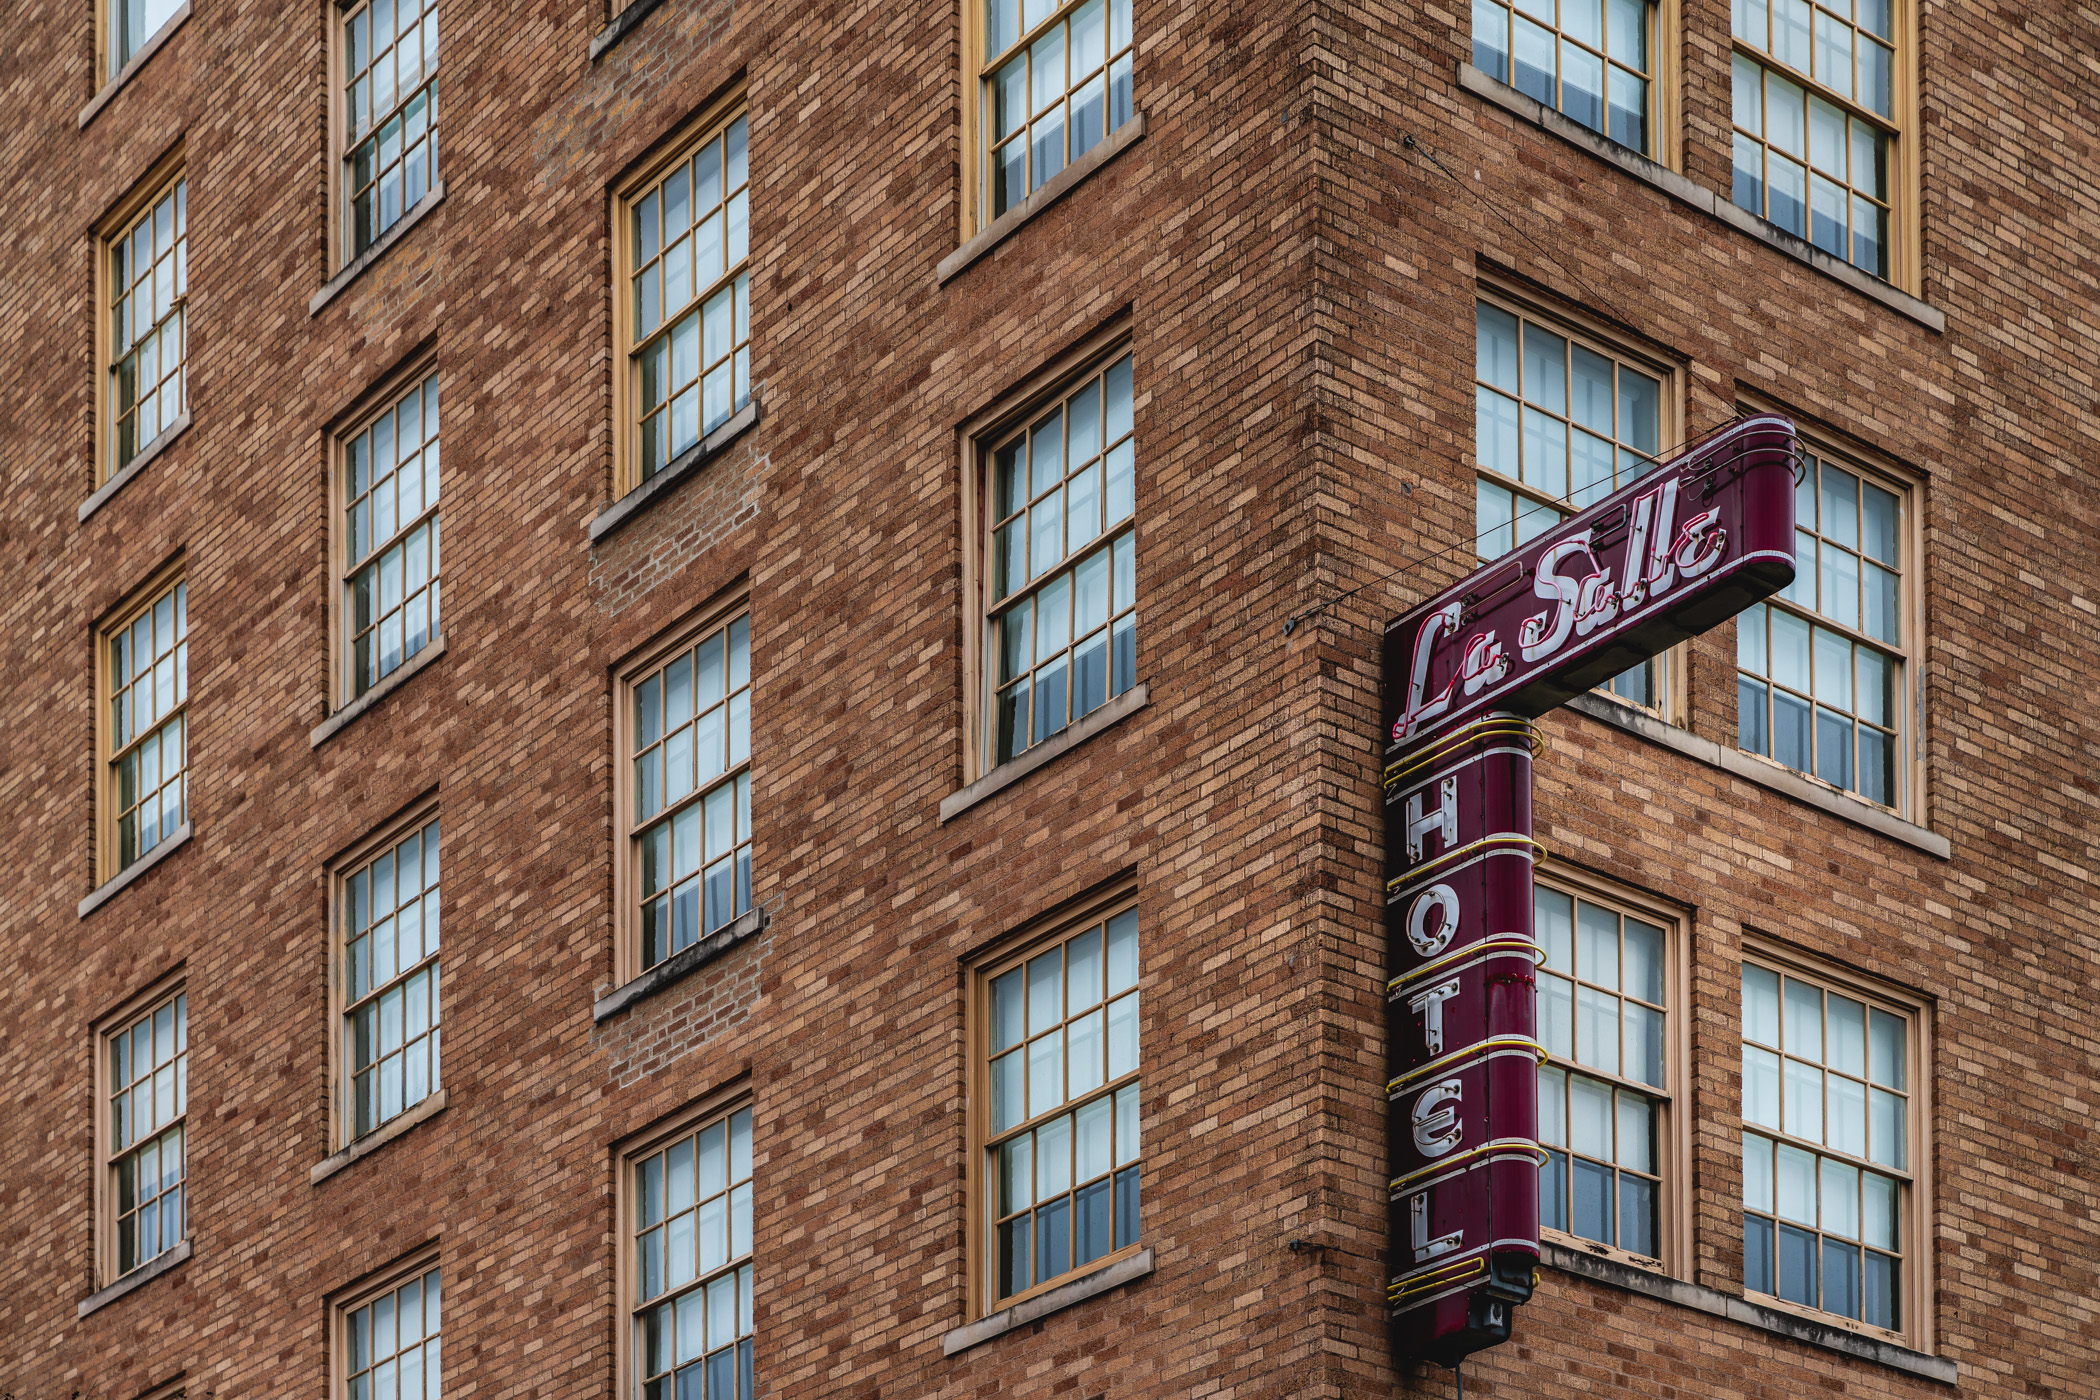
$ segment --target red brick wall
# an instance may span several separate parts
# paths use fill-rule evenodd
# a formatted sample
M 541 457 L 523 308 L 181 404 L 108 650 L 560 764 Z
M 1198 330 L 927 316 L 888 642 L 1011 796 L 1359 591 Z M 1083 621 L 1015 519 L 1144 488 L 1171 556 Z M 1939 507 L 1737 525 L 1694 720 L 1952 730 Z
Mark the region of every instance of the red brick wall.
M 322 1394 L 327 1297 L 429 1239 L 443 1247 L 447 1386 L 472 1396 L 600 1395 L 613 1377 L 614 1144 L 748 1072 L 756 1117 L 758 1367 L 768 1396 L 1447 1394 L 1448 1377 L 1394 1366 L 1379 1316 L 1386 1251 L 1377 626 L 1465 568 L 1455 553 L 1368 588 L 1285 639 L 1283 617 L 1471 537 L 1472 292 L 1484 268 L 1524 277 L 1683 357 L 1696 424 L 1761 391 L 1927 477 L 1926 820 L 1954 844 L 1947 862 L 1572 713 L 1548 721 L 1537 825 L 1551 848 L 1607 878 L 1693 905 L 1694 1283 L 1739 1293 L 1735 957 L 1746 929 L 1891 979 L 1936 1000 L 1936 1344 L 1976 1395 L 2090 1394 L 2100 1235 L 2090 1216 L 2093 751 L 2082 704 L 2094 667 L 2090 412 L 2093 123 L 2075 73 L 2092 25 L 2065 9 L 1925 14 L 1925 298 L 1949 317 L 1939 336 L 1456 89 L 1464 12 L 1403 5 L 1224 6 L 1138 0 L 1140 142 L 945 287 L 934 268 L 956 246 L 959 76 L 955 6 L 668 1 L 595 65 L 596 3 L 445 8 L 443 205 L 318 315 L 329 187 L 322 8 L 207 1 L 84 131 L 74 118 L 92 90 L 88 9 L 43 2 L 14 15 L 0 174 L 14 201 L 0 232 L 0 438 L 10 585 L 0 596 L 0 797 L 9 812 L 0 912 L 0 1391 L 125 1400 L 179 1371 L 204 1395 Z M 939 1337 L 965 1319 L 963 956 L 1127 870 L 1140 881 L 1149 1278 L 947 1360 Z M 959 425 L 1122 316 L 1137 365 L 1143 711 L 943 826 L 937 806 L 964 779 Z M 754 369 L 764 420 L 733 449 L 593 552 L 584 529 L 611 492 L 608 185 L 741 74 L 752 112 Z M 611 976 L 611 671 L 623 658 L 740 581 L 752 594 L 756 898 L 774 912 L 767 934 L 603 1027 L 589 1013 Z M 326 425 L 417 346 L 433 341 L 444 386 L 446 655 L 317 751 L 327 656 Z M 314 1187 L 329 1141 L 324 862 L 434 787 L 445 829 L 445 1112 Z M 1940 1392 L 1942 1386 L 1549 1271 L 1512 1344 L 1469 1367 L 1470 1394 Z M 193 427 L 84 526 L 93 390 L 90 226 L 180 136 L 190 171 Z M 89 917 L 93 620 L 178 549 L 190 568 L 194 840 Z M 92 1316 L 90 1022 L 179 963 L 191 996 L 192 1259 Z M 1725 189 L 1726 8 L 1686 3 L 1686 172 Z M 1732 740 L 1731 628 L 1693 646 L 1690 728 Z M 1405 152 L 1414 131 L 1533 239 Z

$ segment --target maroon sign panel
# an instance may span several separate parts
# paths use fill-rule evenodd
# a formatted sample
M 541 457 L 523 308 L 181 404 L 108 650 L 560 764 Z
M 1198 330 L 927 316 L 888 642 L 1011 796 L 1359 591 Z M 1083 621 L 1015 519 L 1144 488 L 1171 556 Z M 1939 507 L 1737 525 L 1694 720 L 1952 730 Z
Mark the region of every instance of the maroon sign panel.
M 1786 419 L 1767 415 L 1738 421 L 1692 445 L 1686 452 L 1470 576 L 1388 626 L 1385 641 L 1389 741 L 1399 749 L 1495 709 L 1535 717 L 1684 639 L 1709 629 L 1791 582 L 1793 574 L 1793 427 Z
M 1530 1297 L 1539 1253 L 1539 1169 L 1535 966 L 1543 957 L 1533 933 L 1532 761 L 1536 739 L 1529 719 L 1786 586 L 1793 578 L 1794 429 L 1782 418 L 1763 416 L 1737 422 L 1389 625 L 1386 635 L 1389 1023 L 1394 1075 L 1387 1085 L 1393 1170 L 1389 1206 L 1394 1265 L 1387 1292 L 1401 1355 L 1448 1364 L 1509 1337 L 1514 1306 Z

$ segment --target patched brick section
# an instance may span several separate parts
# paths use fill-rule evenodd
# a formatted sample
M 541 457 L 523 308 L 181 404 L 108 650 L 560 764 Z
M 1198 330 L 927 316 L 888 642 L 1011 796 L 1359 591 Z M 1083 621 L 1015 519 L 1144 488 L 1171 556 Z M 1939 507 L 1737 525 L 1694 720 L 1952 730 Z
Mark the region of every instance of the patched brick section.
M 648 507 L 593 551 L 590 584 L 592 597 L 600 611 L 609 616 L 619 614 L 714 549 L 717 544 L 757 519 L 768 459 L 740 441 Z
M 776 935 L 769 931 L 738 946 L 669 989 L 593 1029 L 588 1043 L 605 1058 L 606 1085 L 612 1090 L 624 1089 L 657 1074 L 751 1017 L 763 995 L 762 979 Z

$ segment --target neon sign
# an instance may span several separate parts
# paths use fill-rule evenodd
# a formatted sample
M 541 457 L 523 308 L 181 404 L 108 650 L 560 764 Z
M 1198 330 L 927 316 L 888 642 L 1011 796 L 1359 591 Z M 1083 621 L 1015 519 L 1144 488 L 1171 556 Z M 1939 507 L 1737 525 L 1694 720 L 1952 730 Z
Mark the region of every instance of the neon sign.
M 1389 624 L 1385 634 L 1388 1000 L 1393 1076 L 1387 1085 L 1393 1177 L 1388 1200 L 1393 1266 L 1387 1293 L 1401 1355 L 1448 1364 L 1509 1337 L 1514 1307 L 1529 1298 L 1539 1254 L 1537 1069 L 1535 964 L 1543 958 L 1533 933 L 1532 719 L 1786 586 L 1794 578 L 1793 426 L 1769 414 L 1736 422 Z

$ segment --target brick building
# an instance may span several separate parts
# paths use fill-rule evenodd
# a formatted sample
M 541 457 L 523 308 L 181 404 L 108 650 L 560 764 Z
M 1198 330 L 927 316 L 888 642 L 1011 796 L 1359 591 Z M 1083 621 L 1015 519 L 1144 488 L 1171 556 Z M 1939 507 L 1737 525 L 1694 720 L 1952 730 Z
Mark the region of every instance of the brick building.
M 37 0 L 11 14 L 0 248 L 0 455 L 6 463 L 0 954 L 0 1391 L 14 1397 L 529 1395 L 1448 1395 L 1449 1373 L 1395 1358 L 1388 1333 L 1381 624 L 1701 430 L 1753 408 L 1789 414 L 1805 444 L 1797 584 L 1541 722 L 1544 1268 L 1512 1342 L 1466 1363 L 1473 1394 L 2082 1396 L 2096 1388 L 2094 743 L 2093 380 L 2100 130 L 2083 95 L 2100 30 L 2080 8 L 1784 0 L 1255 5 L 1125 0 L 793 5 L 766 0 L 554 4 Z

